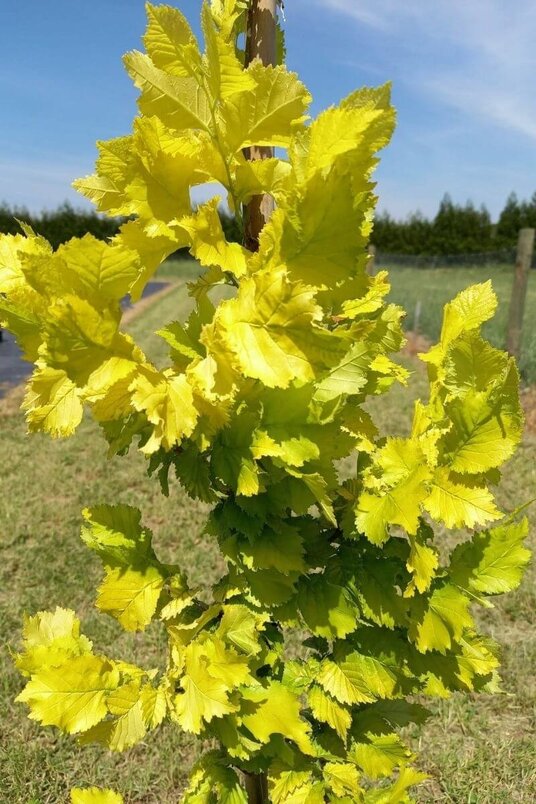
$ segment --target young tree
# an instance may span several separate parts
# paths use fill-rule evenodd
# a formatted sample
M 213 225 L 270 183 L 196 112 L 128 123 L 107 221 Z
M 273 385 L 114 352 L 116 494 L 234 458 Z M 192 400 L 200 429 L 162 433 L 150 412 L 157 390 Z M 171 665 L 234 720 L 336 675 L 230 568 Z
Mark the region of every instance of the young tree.
M 449 194 L 446 193 L 440 203 L 438 211 L 432 223 L 432 232 L 433 254 L 447 254 L 459 251 L 457 239 L 457 227 L 459 215 L 459 207 L 454 204 Z
M 455 690 L 497 690 L 497 646 L 477 631 L 470 607 L 517 586 L 529 553 L 523 546 L 528 523 L 503 518 L 489 487 L 519 441 L 522 426 L 515 362 L 482 339 L 479 328 L 496 310 L 490 282 L 467 289 L 445 308 L 441 341 L 425 356 L 430 378 L 430 399 L 417 402 L 410 434 L 403 438 L 381 437 L 364 403 L 409 375 L 391 356 L 402 345 L 401 309 L 384 301 L 389 288 L 385 271 L 371 278 L 365 271 L 375 196 L 370 175 L 395 123 L 387 87 L 359 90 L 312 121 L 307 118 L 310 96 L 295 74 L 253 58 L 248 67 L 239 45 L 250 5 L 242 0 L 213 0 L 202 5 L 203 55 L 183 14 L 168 6 L 148 6 L 147 53 L 129 53 L 124 62 L 141 94 L 133 134 L 101 144 L 96 174 L 75 184 L 103 213 L 134 216 L 108 244 L 87 236 L 54 250 L 30 230 L 0 240 L 0 313 L 35 367 L 24 402 L 29 429 L 66 437 L 76 430 L 86 406 L 99 423 L 112 453 L 125 454 L 135 442 L 166 491 L 170 469 L 191 496 L 213 505 L 205 530 L 219 545 L 228 570 L 212 590 L 190 588 L 184 567 L 160 561 L 138 510 L 124 505 L 99 505 L 84 511 L 83 540 L 102 560 L 104 576 L 95 605 L 132 633 L 161 625 L 170 640 L 164 670 L 138 667 L 101 654 L 83 634 L 73 611 L 40 612 L 25 622 L 23 649 L 15 660 L 27 682 L 19 698 L 38 722 L 122 752 L 144 739 L 166 718 L 215 746 L 196 763 L 183 798 L 185 804 L 259 802 L 294 804 L 410 801 L 408 789 L 424 778 L 398 732 L 403 725 L 424 720 L 428 713 L 411 696 L 446 696 Z M 163 258 L 185 245 L 206 270 L 189 288 L 196 306 L 186 322 L 173 321 L 157 333 L 170 345 L 169 366 L 159 370 L 121 328 L 120 300 L 127 292 L 136 300 Z M 256 254 L 224 238 L 216 197 L 192 211 L 191 186 L 219 181 L 239 222 L 252 198 L 270 194 L 277 206 L 261 233 Z M 73 804 L 120 802 L 119 794 L 91 789 L 72 791 Z M 461 532 L 458 547 L 440 559 L 435 531 L 443 526 Z M 243 151 L 259 147 L 284 149 L 285 154 L 249 162 Z M 215 288 L 227 284 L 235 295 L 216 304 Z M 288 632 L 301 636 L 302 650 L 290 653 Z M 345 456 L 352 470 L 340 469 Z
M 514 248 L 517 241 L 519 231 L 522 226 L 522 213 L 520 204 L 516 194 L 512 192 L 508 198 L 503 209 L 500 214 L 496 229 L 496 237 L 503 246 Z
M 476 209 L 472 202 L 468 201 L 464 207 L 457 207 L 457 218 L 455 227 L 456 235 L 456 240 L 452 254 L 457 252 L 462 254 L 473 253 L 482 253 L 491 249 L 491 237 L 492 229 L 490 216 L 485 206 L 481 206 L 480 209 Z

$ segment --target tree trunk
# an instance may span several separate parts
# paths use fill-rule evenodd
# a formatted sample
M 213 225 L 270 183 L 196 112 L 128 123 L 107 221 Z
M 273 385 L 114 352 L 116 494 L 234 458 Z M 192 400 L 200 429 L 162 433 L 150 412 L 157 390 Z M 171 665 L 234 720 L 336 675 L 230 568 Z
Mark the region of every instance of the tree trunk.
M 265 66 L 276 65 L 277 59 L 276 30 L 277 0 L 252 0 L 248 13 L 246 44 L 246 67 L 257 57 Z M 259 234 L 274 210 L 274 200 L 268 194 L 253 197 L 244 210 L 244 245 L 251 251 L 257 251 L 259 247 Z M 269 804 L 268 787 L 266 774 L 244 774 L 249 804 Z M 246 158 L 253 160 L 266 159 L 274 156 L 274 149 L 269 147 L 252 146 L 245 151 Z
M 246 46 L 246 67 L 257 57 L 265 66 L 276 65 L 277 54 L 276 20 L 277 8 L 277 0 L 251 0 L 251 5 L 248 12 Z M 244 238 L 244 244 L 250 251 L 257 251 L 259 244 L 259 235 L 265 223 L 269 220 L 274 208 L 274 201 L 270 195 L 265 194 L 253 197 L 245 209 L 244 220 L 245 227 Z M 274 149 L 266 146 L 252 146 L 244 151 L 247 159 L 253 160 L 266 159 L 274 156 Z

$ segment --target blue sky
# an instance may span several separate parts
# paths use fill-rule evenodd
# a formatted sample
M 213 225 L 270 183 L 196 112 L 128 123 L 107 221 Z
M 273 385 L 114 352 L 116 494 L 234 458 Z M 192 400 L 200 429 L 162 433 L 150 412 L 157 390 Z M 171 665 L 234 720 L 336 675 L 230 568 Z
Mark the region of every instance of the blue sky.
M 381 208 L 401 217 L 416 209 L 433 216 L 443 192 L 449 191 L 455 201 L 485 203 L 495 217 L 511 190 L 526 198 L 536 190 L 536 0 L 331 0 L 286 0 L 286 21 L 290 67 L 298 71 L 315 96 L 313 112 L 319 112 L 359 86 L 393 81 L 399 123 L 393 142 L 384 153 L 377 177 Z M 134 113 L 136 93 L 122 67 L 121 54 L 139 46 L 145 18 L 144 0 L 0 0 L 0 199 L 36 210 L 54 207 L 66 199 L 82 206 L 86 203 L 69 188 L 72 179 L 92 171 L 96 139 L 105 139 L 129 132 Z M 177 4 L 197 28 L 200 0 L 177 0 Z

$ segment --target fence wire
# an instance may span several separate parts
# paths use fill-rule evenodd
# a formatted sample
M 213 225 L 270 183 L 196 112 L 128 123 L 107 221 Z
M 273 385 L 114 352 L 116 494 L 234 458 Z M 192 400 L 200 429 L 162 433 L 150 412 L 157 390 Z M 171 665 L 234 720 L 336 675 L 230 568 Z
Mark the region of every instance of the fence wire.
M 416 255 L 389 253 L 378 250 L 376 254 L 376 265 L 381 266 L 391 266 L 410 267 L 426 269 L 457 267 L 503 267 L 507 265 L 511 266 L 515 263 L 516 255 L 516 249 L 504 249 L 499 251 L 479 253 L 441 255 Z M 536 256 L 531 266 L 536 269 Z

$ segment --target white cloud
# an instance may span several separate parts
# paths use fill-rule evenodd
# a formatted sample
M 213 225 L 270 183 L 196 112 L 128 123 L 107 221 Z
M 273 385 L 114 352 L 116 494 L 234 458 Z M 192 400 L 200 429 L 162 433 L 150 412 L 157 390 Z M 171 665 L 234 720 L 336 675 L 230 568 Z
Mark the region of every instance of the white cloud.
M 531 0 L 404 0 L 316 0 L 317 5 L 346 15 L 392 40 L 391 56 L 404 82 L 429 94 L 472 117 L 483 118 L 536 140 L 536 94 L 533 89 L 536 70 L 536 3 Z

